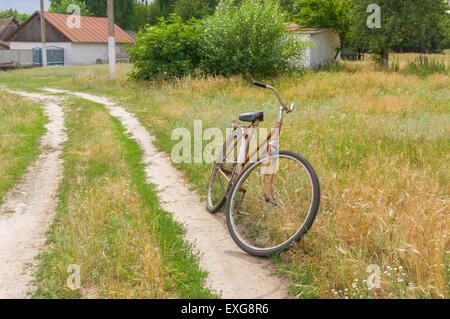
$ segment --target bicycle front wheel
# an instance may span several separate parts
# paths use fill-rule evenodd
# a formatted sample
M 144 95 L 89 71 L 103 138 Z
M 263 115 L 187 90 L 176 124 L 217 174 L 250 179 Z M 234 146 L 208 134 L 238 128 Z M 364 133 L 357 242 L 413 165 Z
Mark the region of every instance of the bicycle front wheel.
M 231 190 L 226 211 L 227 225 L 231 235 L 236 244 L 247 253 L 258 256 L 270 256 L 285 249 L 291 244 L 299 240 L 312 226 L 319 207 L 320 197 L 320 190 L 319 181 L 313 168 L 307 160 L 298 154 L 286 151 L 280 151 L 279 153 L 258 160 L 247 167 L 237 179 Z

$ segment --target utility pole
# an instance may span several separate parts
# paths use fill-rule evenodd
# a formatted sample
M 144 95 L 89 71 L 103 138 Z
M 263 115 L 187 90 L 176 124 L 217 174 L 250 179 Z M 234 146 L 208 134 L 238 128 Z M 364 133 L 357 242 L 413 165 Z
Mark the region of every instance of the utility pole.
M 43 67 L 47 67 L 47 58 L 46 39 L 45 21 L 44 14 L 44 1 L 42 0 L 40 0 L 40 10 L 41 28 L 41 32 L 42 50 L 41 48 L 42 55 Z
M 115 77 L 116 71 L 116 52 L 115 48 L 114 19 L 114 0 L 107 0 L 107 4 L 108 26 L 108 46 L 109 60 L 110 76 L 112 80 Z

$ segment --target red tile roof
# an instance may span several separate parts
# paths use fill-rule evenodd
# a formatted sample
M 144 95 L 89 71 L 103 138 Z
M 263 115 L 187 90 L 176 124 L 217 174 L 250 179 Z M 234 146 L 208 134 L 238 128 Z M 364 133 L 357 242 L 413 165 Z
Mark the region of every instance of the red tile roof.
M 45 12 L 45 19 L 67 37 L 71 42 L 94 43 L 108 43 L 108 18 L 81 16 L 80 19 L 80 28 L 70 28 L 67 23 L 67 19 L 72 16 L 65 14 L 53 13 Z M 115 25 L 115 39 L 116 43 L 123 43 L 126 41 L 130 43 L 135 43 L 134 39 L 122 29 L 119 26 Z

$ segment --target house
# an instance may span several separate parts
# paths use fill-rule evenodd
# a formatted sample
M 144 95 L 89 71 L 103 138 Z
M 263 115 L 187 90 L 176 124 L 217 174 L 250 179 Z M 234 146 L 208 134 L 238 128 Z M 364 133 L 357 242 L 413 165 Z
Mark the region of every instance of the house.
M 78 25 L 72 22 L 75 16 L 64 14 L 44 12 L 46 31 L 46 35 L 47 47 L 57 48 L 63 52 L 64 65 L 86 65 L 108 60 L 108 19 L 106 18 L 81 16 Z M 36 10 L 8 39 L 11 50 L 31 50 L 37 48 L 42 48 L 41 37 L 41 21 L 40 12 Z M 118 58 L 126 58 L 128 55 L 126 49 L 128 43 L 135 43 L 134 39 L 117 25 L 115 25 L 115 30 L 116 52 Z
M 0 19 L 0 41 L 4 41 L 13 33 L 18 29 L 20 25 L 16 20 L 15 18 L 2 18 L 4 19 Z
M 334 32 L 333 28 L 302 28 L 295 24 L 291 23 L 287 29 L 304 40 L 307 41 L 312 41 L 315 45 L 315 47 L 307 49 L 305 57 L 301 62 L 301 65 L 313 69 L 320 67 L 322 65 L 326 65 L 333 62 L 340 61 L 340 53 L 336 58 L 336 49 L 340 47 L 340 40 L 338 34 Z
M 9 44 L 5 40 L 13 33 L 18 29 L 20 25 L 16 20 L 15 18 L 3 18 L 5 19 L 0 19 L 0 50 L 8 50 L 9 48 Z

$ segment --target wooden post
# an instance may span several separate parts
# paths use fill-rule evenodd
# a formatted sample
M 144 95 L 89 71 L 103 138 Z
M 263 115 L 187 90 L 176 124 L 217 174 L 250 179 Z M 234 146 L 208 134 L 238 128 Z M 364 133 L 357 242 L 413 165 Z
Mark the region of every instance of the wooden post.
M 108 24 L 108 48 L 109 60 L 110 76 L 112 80 L 115 77 L 116 69 L 116 52 L 115 48 L 114 19 L 114 0 L 107 0 L 107 4 Z
M 40 9 L 41 29 L 41 38 L 42 46 L 41 50 L 42 54 L 42 61 L 43 61 L 42 65 L 43 67 L 47 67 L 47 58 L 46 39 L 45 21 L 44 14 L 44 1 L 42 0 L 40 0 Z

